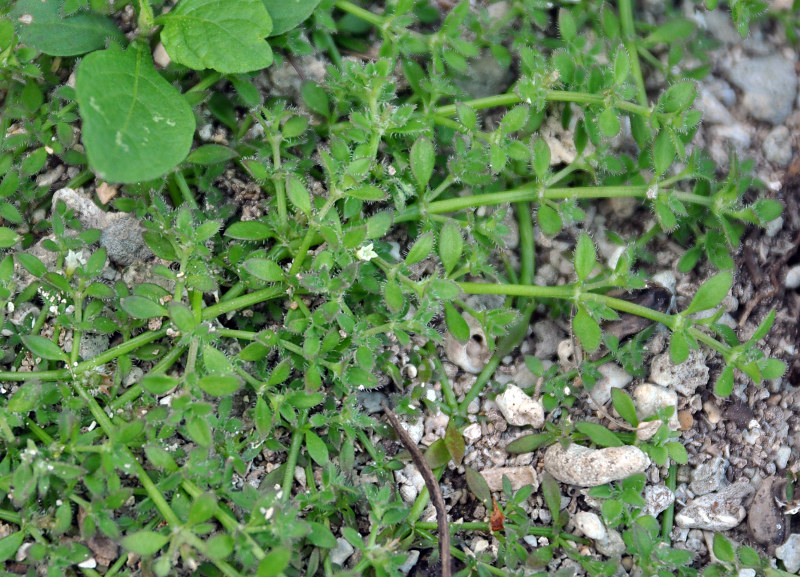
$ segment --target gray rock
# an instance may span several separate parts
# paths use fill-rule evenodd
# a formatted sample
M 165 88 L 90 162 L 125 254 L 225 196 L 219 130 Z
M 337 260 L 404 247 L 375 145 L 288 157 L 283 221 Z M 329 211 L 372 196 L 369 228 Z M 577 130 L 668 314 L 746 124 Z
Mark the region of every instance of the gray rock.
M 775 126 L 784 122 L 791 112 L 797 92 L 797 76 L 792 62 L 777 55 L 773 55 L 764 57 L 743 59 L 729 68 L 728 75 L 732 83 L 743 91 L 743 105 L 754 118 L 769 122 Z
M 103 231 L 99 243 L 106 248 L 109 259 L 119 265 L 125 267 L 129 266 L 135 262 L 149 260 L 154 256 L 145 243 L 142 235 L 143 230 L 136 218 L 126 218 L 113 219 Z
M 649 485 L 645 487 L 643 497 L 646 503 L 646 507 L 641 513 L 655 517 L 669 507 L 675 500 L 675 494 L 665 485 Z
M 784 282 L 784 284 L 787 289 L 797 289 L 800 285 L 800 265 L 795 265 L 788 270 Z
M 598 515 L 594 513 L 582 511 L 575 514 L 574 519 L 575 526 L 587 537 L 591 539 L 600 540 L 607 538 L 607 531 L 602 521 Z
M 786 167 L 792 159 L 792 142 L 791 135 L 788 128 L 783 124 L 772 129 L 766 137 L 762 145 L 765 156 L 768 160 L 782 167 Z
M 637 414 L 642 420 L 657 414 L 661 410 L 665 408 L 672 407 L 673 411 L 668 423 L 670 429 L 677 430 L 680 426 L 677 417 L 677 410 L 678 398 L 676 392 L 661 386 L 655 385 L 648 383 L 643 383 L 635 388 L 633 392 L 633 400 L 636 407 Z
M 484 51 L 481 55 L 469 61 L 470 76 L 458 79 L 454 83 L 473 98 L 481 98 L 504 93 L 510 85 L 513 79 L 513 74 L 509 69 L 501 66 L 490 52 Z
M 544 410 L 541 400 L 534 400 L 521 389 L 513 384 L 509 384 L 504 392 L 496 397 L 495 401 L 500 411 L 508 423 L 512 425 L 519 426 L 531 425 L 536 428 L 540 428 L 544 423 Z
M 720 456 L 716 456 L 710 460 L 696 467 L 692 473 L 692 480 L 690 484 L 691 491 L 697 495 L 704 495 L 722 489 L 725 483 L 725 474 L 729 465 L 728 461 Z
M 776 549 L 776 557 L 784 562 L 784 565 L 787 572 L 792 573 L 796 573 L 800 568 L 800 534 L 791 534 L 788 540 L 781 546 Z
M 332 563 L 342 566 L 345 562 L 354 552 L 354 548 L 348 541 L 341 537 L 337 538 L 337 545 L 329 552 L 329 558 Z
M 79 350 L 80 355 L 83 360 L 89 360 L 106 351 L 109 347 L 109 342 L 110 340 L 108 335 L 100 334 L 83 333 L 81 340 Z
M 533 329 L 533 333 L 536 338 L 536 343 L 534 353 L 537 358 L 542 359 L 552 358 L 555 354 L 557 350 L 558 344 L 564 337 L 564 332 L 553 322 L 545 319 L 534 324 Z
M 512 487 L 515 491 L 527 485 L 532 485 L 534 491 L 538 490 L 539 484 L 538 476 L 535 469 L 529 465 L 527 466 L 487 468 L 480 471 L 491 491 L 502 491 L 502 480 L 504 476 L 508 478 Z
M 559 481 L 572 485 L 588 487 L 602 485 L 612 481 L 626 478 L 633 474 L 642 472 L 649 466 L 650 462 L 646 454 L 637 447 L 631 446 L 612 447 L 600 449 L 593 449 L 578 445 L 574 443 L 565 449 L 559 442 L 547 448 L 544 458 L 544 469 Z
M 734 121 L 733 117 L 726 106 L 721 102 L 717 98 L 708 88 L 703 87 L 699 92 L 699 96 L 696 107 L 703 111 L 703 120 L 713 124 L 732 124 Z
M 670 388 L 687 397 L 692 396 L 697 388 L 708 383 L 709 379 L 709 370 L 706 364 L 704 354 L 700 349 L 691 350 L 686 361 L 678 365 L 672 365 L 668 352 L 657 356 L 651 361 L 650 380 L 657 384 Z
M 591 397 L 598 405 L 603 406 L 608 403 L 611 398 L 611 390 L 614 388 L 622 388 L 631 382 L 633 377 L 616 364 L 611 362 L 599 366 L 598 370 L 603 375 L 601 379 L 596 382 L 589 393 Z
M 624 542 L 619 532 L 611 528 L 604 539 L 598 540 L 595 543 L 595 547 L 598 552 L 608 557 L 618 557 L 625 553 L 626 547 Z
M 356 391 L 356 397 L 357 401 L 363 408 L 366 414 L 372 414 L 381 412 L 383 410 L 381 404 L 383 402 L 388 402 L 388 397 L 384 394 L 378 391 L 365 390 L 363 391 Z
M 417 550 L 410 550 L 403 564 L 398 567 L 398 570 L 403 574 L 407 575 L 411 570 L 416 565 L 418 561 L 421 553 Z
M 746 512 L 742 504 L 742 499 L 753 491 L 752 485 L 746 479 L 742 479 L 722 490 L 701 496 L 694 499 L 683 508 L 675 517 L 675 521 L 678 526 L 684 528 L 693 528 L 714 531 L 726 531 L 739 525 L 746 516 Z

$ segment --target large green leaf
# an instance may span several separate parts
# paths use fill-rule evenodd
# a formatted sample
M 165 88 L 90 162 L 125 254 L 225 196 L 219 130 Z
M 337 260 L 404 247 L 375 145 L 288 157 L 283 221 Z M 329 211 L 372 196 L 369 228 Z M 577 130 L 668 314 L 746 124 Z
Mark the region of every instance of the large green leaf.
M 261 1 L 271 16 L 273 25 L 271 36 L 281 34 L 296 27 L 302 22 L 309 17 L 316 7 L 320 2 L 320 0 L 261 0 Z
M 153 179 L 161 176 L 184 159 L 190 151 L 195 125 L 194 116 L 190 107 L 178 91 L 156 72 L 148 51 L 141 46 L 132 47 L 125 51 L 113 46 L 108 49 L 92 53 L 85 57 L 78 67 L 76 75 L 76 91 L 80 112 L 83 120 L 82 135 L 90 166 L 101 179 L 112 182 L 131 183 Z
M 172 60 L 197 70 L 209 68 L 228 74 L 243 73 L 268 67 L 273 59 L 271 48 L 264 39 L 272 29 L 272 19 L 260 0 L 181 0 L 176 8 L 157 20 L 163 24 L 161 40 Z
M 66 17 L 62 16 L 62 7 L 65 0 L 19 0 L 10 15 L 15 24 L 22 42 L 47 54 L 55 56 L 76 56 L 100 49 L 105 47 L 107 38 L 122 39 L 122 34 L 107 17 L 91 12 L 82 12 Z

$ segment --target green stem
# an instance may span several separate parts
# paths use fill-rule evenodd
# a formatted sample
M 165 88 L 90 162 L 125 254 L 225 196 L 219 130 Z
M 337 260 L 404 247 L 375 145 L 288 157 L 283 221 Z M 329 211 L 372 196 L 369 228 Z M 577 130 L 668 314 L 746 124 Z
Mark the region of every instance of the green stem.
M 137 3 L 139 7 L 138 26 L 141 37 L 148 38 L 155 25 L 155 21 L 153 11 L 151 6 L 149 0 L 138 0 Z
M 633 4 L 632 0 L 619 0 L 618 5 L 621 28 L 624 45 L 630 56 L 631 70 L 632 75 L 637 88 L 637 97 L 641 105 L 646 106 L 648 101 L 639 59 L 633 15 Z
M 193 209 L 199 209 L 194 195 L 189 187 L 185 178 L 181 171 L 177 170 L 173 174 L 176 183 L 180 191 L 185 202 Z
M 289 271 L 288 276 L 293 277 L 299 272 L 311 246 L 316 236 L 316 227 L 309 226 L 308 230 L 302 241 Z M 325 204 L 320 211 L 318 217 L 318 221 L 321 222 L 339 198 L 339 194 L 335 189 L 331 188 L 329 192 L 329 196 Z
M 271 178 L 275 191 L 280 225 L 284 233 L 288 225 L 288 218 L 287 201 L 284 186 L 284 182 L 280 173 L 281 164 L 280 143 L 282 138 L 279 133 L 277 138 L 270 138 L 270 142 L 273 159 L 273 168 L 276 174 Z
M 212 72 L 208 74 L 200 81 L 194 86 L 187 90 L 187 93 L 201 92 L 214 85 L 218 81 L 222 78 L 222 74 L 218 72 Z
M 224 314 L 247 308 L 266 301 L 281 297 L 285 294 L 285 287 L 279 284 L 268 288 L 262 289 L 228 300 L 224 300 L 203 310 L 202 319 L 207 320 L 212 319 Z
M 294 471 L 298 458 L 304 435 L 304 425 L 305 417 L 303 416 L 298 423 L 298 426 L 292 431 L 292 439 L 289 453 L 285 464 L 286 468 L 284 475 L 282 487 L 283 499 L 288 500 L 290 496 L 294 478 Z
M 183 354 L 186 350 L 188 346 L 186 344 L 177 346 L 172 349 L 161 359 L 152 368 L 148 373 L 153 375 L 165 373 Z M 108 405 L 109 409 L 114 412 L 126 406 L 140 396 L 142 391 L 141 381 L 132 386 Z
M 672 541 L 670 537 L 673 526 L 675 505 L 673 501 L 667 509 L 663 512 L 662 519 L 662 538 L 668 542 Z M 674 462 L 670 464 L 666 481 L 666 486 L 673 492 L 675 492 L 677 480 L 677 466 Z
M 108 350 L 93 358 L 80 363 L 71 369 L 65 369 L 31 372 L 0 371 L 0 381 L 23 381 L 30 380 L 49 381 L 70 380 L 73 374 L 87 372 L 114 360 L 166 335 L 166 328 L 158 331 L 144 333 Z
M 368 11 L 358 6 L 347 0 L 337 0 L 333 3 L 335 7 L 347 13 L 357 17 L 371 24 L 377 28 L 383 29 L 386 23 L 385 19 L 381 16 Z

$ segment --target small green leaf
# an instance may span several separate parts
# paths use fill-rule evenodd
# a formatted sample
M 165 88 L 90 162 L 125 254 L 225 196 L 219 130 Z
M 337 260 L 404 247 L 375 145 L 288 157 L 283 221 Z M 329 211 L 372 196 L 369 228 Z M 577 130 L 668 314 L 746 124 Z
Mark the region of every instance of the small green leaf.
M 668 442 L 663 445 L 668 451 L 670 458 L 676 463 L 680 465 L 687 464 L 688 462 L 688 454 L 683 444 L 679 442 Z
M 637 427 L 639 423 L 634 404 L 630 396 L 624 391 L 618 388 L 612 388 L 612 402 L 615 409 L 619 415 L 633 427 Z
M 702 284 L 698 289 L 690 304 L 683 314 L 689 314 L 714 308 L 720 304 L 727 295 L 732 285 L 732 273 L 728 272 L 722 272 L 712 277 Z
M 681 332 L 673 332 L 671 336 L 669 352 L 670 352 L 670 359 L 673 364 L 679 364 L 684 362 L 688 357 L 690 349 L 689 347 L 689 343 L 685 335 Z
M 444 439 L 446 447 L 456 466 L 460 466 L 462 462 L 465 452 L 465 444 L 463 436 L 454 423 L 452 418 L 450 419 L 447 426 Z
M 163 395 L 176 388 L 180 385 L 180 381 L 176 378 L 161 374 L 149 374 L 144 376 L 140 382 L 141 386 L 150 393 L 157 396 Z
M 129 296 L 120 300 L 120 307 L 133 318 L 146 319 L 167 316 L 167 309 L 163 306 L 143 296 Z
M 432 469 L 436 469 L 440 467 L 443 467 L 452 460 L 450 454 L 445 444 L 444 439 L 438 439 L 432 443 L 426 451 L 424 455 L 429 465 Z
M 314 546 L 328 549 L 332 549 L 336 547 L 337 541 L 330 529 L 321 523 L 315 522 L 309 522 L 311 530 L 307 538 Z
M 260 0 L 181 0 L 174 9 L 158 18 L 158 22 L 163 25 L 160 38 L 170 57 L 177 62 L 195 70 L 213 69 L 226 74 L 237 74 L 263 69 L 272 64 L 273 56 L 269 44 L 263 39 L 272 31 L 272 22 L 269 14 Z
M 469 327 L 466 321 L 463 317 L 453 305 L 449 303 L 445 303 L 444 308 L 446 325 L 451 334 L 458 340 L 462 342 L 468 341 L 470 337 L 470 332 Z
M 572 326 L 574 334 L 578 337 L 583 348 L 588 352 L 593 352 L 600 346 L 602 339 L 602 333 L 599 324 L 589 314 L 584 307 L 579 307 L 572 321 Z
M 500 123 L 499 129 L 503 135 L 507 135 L 521 130 L 525 125 L 528 119 L 529 112 L 529 108 L 523 104 L 519 106 L 516 106 L 507 112 Z
M 44 337 L 32 335 L 20 337 L 24 345 L 37 357 L 48 360 L 56 360 L 64 362 L 68 362 L 69 358 L 61 348 L 51 340 Z
M 289 200 L 293 206 L 308 216 L 311 214 L 311 198 L 306 188 L 296 175 L 290 174 L 286 180 L 286 192 Z
M 411 150 L 410 161 L 411 169 L 419 190 L 423 191 L 427 186 L 433 173 L 436 158 L 434 146 L 428 138 L 421 136 L 412 146 Z
M 265 240 L 273 237 L 274 233 L 270 227 L 264 223 L 259 221 L 241 221 L 233 224 L 223 233 L 228 237 L 240 240 L 253 241 Z
M 0 248 L 9 248 L 15 245 L 21 238 L 14 230 L 7 227 L 0 227 Z
M 284 272 L 278 264 L 271 260 L 263 258 L 253 258 L 244 262 L 243 266 L 246 271 L 257 278 L 269 282 L 279 282 L 284 280 L 285 276 Z
M 459 226 L 449 220 L 442 228 L 439 237 L 438 249 L 440 257 L 445 268 L 445 272 L 449 275 L 461 259 L 464 245 L 462 234 Z
M 600 130 L 601 134 L 607 138 L 613 138 L 619 133 L 621 125 L 616 110 L 612 108 L 606 108 L 598 117 L 598 127 Z
M 109 49 L 96 51 L 84 57 L 77 68 L 75 90 L 82 120 L 82 136 L 90 166 L 101 179 L 111 182 L 130 183 L 150 180 L 161 176 L 184 159 L 190 151 L 195 127 L 194 115 L 187 102 L 175 88 L 156 71 L 146 46 L 137 44 L 123 51 L 114 44 Z
M 485 504 L 490 504 L 492 499 L 490 489 L 485 479 L 481 474 L 470 467 L 466 465 L 465 470 L 465 475 L 467 484 L 472 493 L 482 502 Z
M 596 423 L 582 422 L 578 422 L 575 427 L 577 430 L 585 435 L 595 444 L 605 447 L 617 447 L 625 445 L 616 435 L 605 427 Z
M 533 157 L 532 162 L 537 181 L 542 182 L 544 181 L 550 169 L 551 153 L 549 146 L 542 138 L 536 138 L 533 144 Z M 545 208 L 546 205 L 542 205 L 540 209 Z M 561 226 L 559 223 L 558 229 L 560 230 Z
M 0 539 L 0 564 L 14 557 L 20 548 L 26 535 L 26 531 L 16 531 Z
M 195 329 L 196 321 L 191 309 L 183 303 L 173 301 L 169 303 L 168 308 L 169 317 L 179 330 L 184 333 L 188 333 Z
M 527 453 L 532 452 L 545 445 L 552 443 L 553 439 L 553 435 L 549 433 L 536 433 L 523 436 L 513 441 L 507 445 L 505 449 L 507 453 L 516 454 Z
M 344 192 L 347 196 L 361 200 L 368 201 L 379 201 L 386 198 L 386 193 L 379 188 L 373 185 L 364 185 L 362 186 L 350 189 Z
M 327 464 L 329 460 L 329 453 L 327 447 L 322 439 L 317 434 L 310 430 L 307 430 L 305 434 L 305 442 L 309 455 L 318 465 L 323 466 Z
M 730 541 L 725 536 L 720 533 L 715 533 L 713 539 L 713 551 L 715 556 L 722 562 L 731 563 L 735 561 L 735 553 L 734 548 Z
M 107 39 L 123 40 L 121 33 L 110 19 L 95 12 L 80 12 L 66 16 L 62 14 L 63 0 L 19 0 L 9 15 L 15 23 L 21 42 L 49 55 L 66 57 L 82 55 L 105 47 Z M 8 48 L 8 43 L 4 43 L 2 49 Z
M 602 503 L 601 510 L 603 519 L 608 525 L 613 527 L 620 522 L 624 508 L 623 504 L 617 500 L 607 500 Z
M 784 375 L 787 369 L 787 365 L 784 361 L 774 358 L 770 358 L 760 363 L 762 377 L 767 380 L 771 380 L 779 378 Z
M 736 552 L 738 558 L 742 565 L 749 567 L 761 567 L 762 562 L 758 553 L 753 548 L 746 546 L 740 546 Z
M 558 212 L 548 205 L 542 203 L 537 212 L 537 219 L 542 231 L 545 235 L 552 236 L 556 235 L 561 231 L 563 224 L 562 219 Z
M 260 562 L 256 571 L 256 577 L 274 577 L 282 573 L 284 569 L 288 566 L 292 554 L 290 549 L 286 547 L 278 547 L 270 551 Z
M 298 391 L 287 396 L 285 401 L 291 405 L 291 406 L 302 409 L 307 408 L 311 408 L 323 402 L 324 398 L 321 393 L 314 393 L 310 394 L 303 391 Z
M 774 323 L 776 316 L 776 310 L 772 309 L 759 325 L 750 338 L 748 342 L 756 343 L 766 336 Z
M 169 542 L 170 537 L 153 531 L 143 530 L 125 536 L 122 541 L 122 546 L 126 549 L 143 556 L 150 556 L 156 553 Z
M 782 204 L 778 200 L 762 198 L 755 202 L 752 207 L 753 210 L 762 225 L 764 225 L 777 218 L 781 215 L 783 208 Z
M 280 0 L 261 0 L 264 6 L 267 10 L 272 18 L 272 31 L 270 36 L 275 36 L 293 29 L 309 17 L 321 0 L 294 0 L 287 2 Z
M 653 144 L 653 162 L 656 175 L 660 176 L 668 170 L 672 163 L 676 153 L 673 141 L 666 127 L 660 131 Z
M 625 48 L 621 44 L 615 53 L 614 64 L 614 81 L 615 85 L 620 86 L 626 81 L 630 71 L 630 56 Z
M 558 23 L 560 35 L 563 41 L 567 43 L 573 42 L 577 36 L 577 27 L 573 16 L 571 12 L 568 8 L 563 7 L 559 10 L 558 17 Z
M 596 253 L 594 244 L 590 237 L 585 233 L 581 233 L 575 251 L 575 268 L 579 281 L 583 282 L 589 277 L 596 263 Z
M 199 388 L 208 394 L 214 396 L 226 396 L 235 393 L 242 385 L 241 379 L 235 375 L 218 375 L 207 375 L 199 379 L 197 384 Z
M 434 241 L 434 236 L 432 232 L 428 232 L 419 236 L 409 251 L 404 261 L 406 266 L 409 266 L 417 263 L 428 257 L 433 247 Z
M 545 471 L 541 477 L 541 488 L 545 503 L 555 523 L 558 518 L 559 520 L 561 501 L 561 494 L 559 484 L 550 474 Z
M 714 386 L 714 392 L 717 396 L 726 397 L 732 393 L 734 382 L 734 370 L 732 366 L 728 365 L 723 369 Z
M 233 149 L 219 144 L 207 144 L 198 147 L 190 153 L 186 160 L 189 163 L 201 165 L 209 165 L 223 163 L 238 157 L 238 153 Z

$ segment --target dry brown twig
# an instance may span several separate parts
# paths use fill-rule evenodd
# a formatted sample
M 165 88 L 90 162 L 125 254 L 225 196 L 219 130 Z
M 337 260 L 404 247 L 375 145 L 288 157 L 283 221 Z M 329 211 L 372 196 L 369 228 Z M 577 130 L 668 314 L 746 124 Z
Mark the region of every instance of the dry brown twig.
M 450 538 L 446 508 L 439 484 L 423 454 L 402 426 L 399 420 L 392 410 L 383 402 L 382 407 L 392 426 L 402 443 L 411 455 L 412 461 L 422 475 L 433 505 L 436 510 L 440 553 L 441 568 L 441 577 L 451 577 Z

